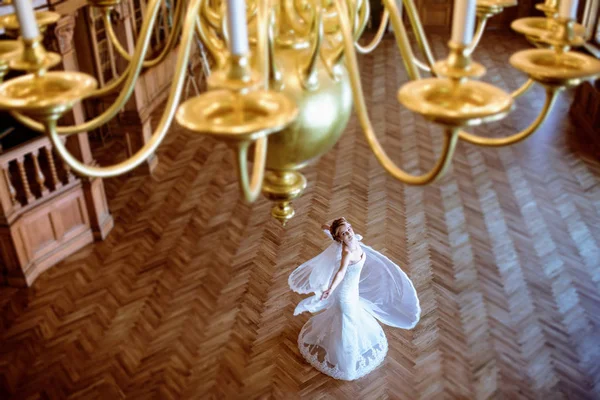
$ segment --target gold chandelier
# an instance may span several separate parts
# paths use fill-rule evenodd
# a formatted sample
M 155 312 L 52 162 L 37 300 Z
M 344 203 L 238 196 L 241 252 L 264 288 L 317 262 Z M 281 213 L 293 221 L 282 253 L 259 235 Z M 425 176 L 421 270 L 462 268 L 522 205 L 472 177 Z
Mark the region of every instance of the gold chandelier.
M 370 17 L 369 0 L 248 0 L 190 0 L 175 1 L 174 25 L 163 51 L 154 59 L 146 60 L 150 38 L 162 0 L 149 0 L 134 53 L 130 55 L 120 44 L 111 25 L 110 12 L 121 0 L 89 0 L 90 5 L 102 11 L 106 31 L 114 47 L 130 63 L 119 78 L 100 89 L 93 77 L 80 72 L 48 71 L 60 61 L 60 57 L 43 49 L 40 33 L 59 16 L 51 12 L 34 12 L 30 0 L 12 0 L 16 13 L 0 18 L 0 26 L 19 38 L 0 42 L 0 83 L 9 69 L 24 71 L 25 75 L 8 80 L 0 85 L 0 106 L 27 127 L 47 134 L 62 159 L 80 175 L 104 178 L 126 173 L 139 165 L 157 150 L 174 119 L 183 127 L 198 134 L 209 135 L 228 144 L 236 153 L 240 188 L 247 202 L 254 202 L 261 193 L 275 203 L 271 214 L 284 224 L 295 214 L 290 202 L 301 194 L 307 183 L 300 170 L 333 148 L 347 125 L 353 104 L 371 150 L 385 170 L 398 180 L 413 185 L 427 185 L 442 176 L 450 163 L 458 139 L 484 146 L 506 146 L 526 139 L 541 125 L 549 113 L 558 93 L 600 75 L 600 61 L 570 49 L 584 44 L 583 27 L 575 22 L 577 0 L 547 1 L 536 6 L 547 16 L 514 20 L 512 27 L 538 48 L 516 52 L 510 59 L 510 64 L 530 77 L 523 86 L 511 94 L 477 79 L 484 75 L 486 68 L 471 59 L 489 18 L 516 4 L 516 0 L 455 0 L 449 54 L 445 60 L 435 62 L 413 0 L 402 0 L 425 62 L 413 54 L 402 19 L 395 0 L 384 0 L 384 12 L 377 33 L 367 46 L 360 45 L 359 40 Z M 444 145 L 439 159 L 429 172 L 416 176 L 406 173 L 389 158 L 373 131 L 363 97 L 356 54 L 372 52 L 379 45 L 390 20 L 410 81 L 398 90 L 398 99 L 405 107 L 444 127 Z M 176 45 L 180 47 L 173 80 L 164 112 L 150 140 L 129 159 L 111 166 L 100 167 L 83 164 L 70 154 L 64 144 L 66 137 L 98 128 L 111 120 L 128 101 L 141 70 L 159 64 Z M 503 138 L 488 138 L 468 133 L 463 129 L 504 118 L 514 107 L 514 100 L 529 90 L 535 83 L 542 85 L 546 92 L 545 104 L 534 122 L 522 131 Z M 207 79 L 209 91 L 179 104 L 194 33 L 198 35 L 217 66 Z M 101 114 L 79 126 L 57 126 L 57 120 L 78 101 L 105 96 L 120 89 L 120 93 L 111 106 Z M 251 147 L 253 163 L 250 175 L 248 160 Z M 431 74 L 430 78 L 421 78 L 420 70 Z

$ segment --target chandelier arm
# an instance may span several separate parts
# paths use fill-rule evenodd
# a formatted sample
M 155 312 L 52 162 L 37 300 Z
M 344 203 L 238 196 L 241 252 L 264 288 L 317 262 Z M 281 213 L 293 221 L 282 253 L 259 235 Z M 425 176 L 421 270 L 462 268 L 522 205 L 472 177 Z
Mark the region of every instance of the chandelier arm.
M 350 4 L 349 13 L 349 18 L 351 17 L 352 24 L 351 25 L 353 37 L 354 40 L 358 39 L 357 38 L 357 34 L 359 26 L 359 15 L 360 3 L 358 3 L 362 0 L 356 0 L 357 2 L 355 5 L 354 2 Z
M 135 64 L 130 72 L 124 85 L 125 89 L 119 95 L 115 101 L 105 112 L 94 118 L 80 125 L 71 126 L 55 127 L 55 131 L 62 135 L 71 135 L 96 129 L 114 117 L 129 99 L 133 91 L 142 66 L 142 61 L 149 47 L 150 37 L 147 33 L 152 30 L 159 8 L 160 0 L 150 0 L 147 9 L 149 13 L 149 18 L 144 20 L 141 31 L 142 40 L 137 43 L 133 57 Z M 10 111 L 11 115 L 27 128 L 41 132 L 46 131 L 44 125 L 18 112 Z
M 515 99 L 521 96 L 530 90 L 533 86 L 535 82 L 535 81 L 530 78 L 519 88 L 510 94 L 513 99 Z
M 354 38 L 357 42 L 362 35 L 366 27 L 368 22 L 368 18 L 370 17 L 370 8 L 369 1 L 363 0 L 359 0 L 360 2 L 356 8 L 355 17 L 356 21 L 355 25 L 356 29 L 354 33 Z
M 249 24 L 257 14 L 258 10 L 258 7 L 254 1 L 250 1 L 246 3 L 246 17 Z
M 382 20 L 378 30 L 375 37 L 371 43 L 365 47 L 360 46 L 358 43 L 355 46 L 359 53 L 366 54 L 371 52 L 378 46 L 380 41 L 382 40 L 389 17 L 389 10 L 386 8 L 384 8 L 384 12 Z M 412 59 L 412 63 L 418 68 L 422 70 L 427 72 L 431 72 L 432 68 L 428 65 L 421 61 L 413 55 Z M 425 38 L 426 45 L 427 43 Z
M 229 50 L 231 40 L 229 36 L 228 22 L 228 18 L 221 18 L 220 32 L 223 37 L 223 42 L 224 42 L 227 49 Z
M 336 64 L 337 65 L 341 60 L 344 54 L 344 44 L 343 39 L 338 43 L 336 43 L 334 49 L 324 52 L 323 58 L 328 67 L 331 72 Z M 340 11 L 337 9 L 337 5 L 334 1 L 334 7 L 332 12 L 335 16 L 335 20 L 339 21 L 339 15 Z M 357 42 L 360 35 L 355 35 L 356 33 L 354 30 L 353 33 L 354 41 Z M 323 18 L 324 29 L 328 22 L 335 21 L 333 20 L 327 21 Z M 353 14 L 348 10 L 348 16 Z M 336 35 L 340 32 L 336 32 L 332 34 L 338 36 Z M 325 38 L 328 39 L 329 35 Z M 337 42 L 337 37 L 335 39 Z
M 240 188 L 246 201 L 250 203 L 254 202 L 258 197 L 260 195 L 264 176 L 266 161 L 268 137 L 262 137 L 255 142 L 255 148 L 252 172 L 252 178 L 249 180 L 248 173 L 248 168 L 247 151 L 251 142 L 247 141 L 241 142 L 238 146 L 237 158 L 236 159 L 238 167 L 239 181 Z
M 383 38 L 388 21 L 389 23 L 390 13 L 388 9 L 384 8 L 383 17 L 376 34 L 375 38 L 365 47 L 363 47 L 357 42 L 362 34 L 354 35 L 355 47 L 360 54 L 367 54 L 375 50 Z M 325 57 L 327 63 L 330 69 L 339 62 L 344 54 L 344 41 L 342 40 L 338 46 Z M 411 74 L 411 69 L 407 63 L 402 48 L 402 40 L 398 40 L 398 30 L 394 29 L 394 35 L 395 33 L 400 52 L 403 56 L 407 70 Z M 400 18 L 401 30 L 406 36 L 406 29 L 404 29 L 404 25 Z M 418 70 L 413 68 L 417 77 L 415 80 L 419 78 Z M 407 39 L 404 43 L 408 43 Z M 366 1 L 367 5 L 370 2 Z M 408 48 L 410 51 L 410 44 Z
M 256 69 L 262 78 L 263 82 L 263 89 L 267 90 L 269 86 L 269 82 L 271 75 L 271 73 L 276 71 L 273 64 L 273 69 L 270 64 L 275 62 L 271 55 L 271 47 L 269 31 L 272 27 L 271 21 L 275 19 L 270 17 L 272 16 L 270 9 L 271 4 L 270 0 L 258 0 L 259 2 L 257 13 L 257 27 L 256 34 L 257 38 L 256 45 L 256 58 L 255 56 Z
M 363 1 L 358 9 L 358 16 L 359 20 L 357 26 L 357 30 L 355 34 L 355 41 L 357 45 L 365 30 L 367 26 L 371 14 L 370 1 Z M 382 29 L 381 27 L 383 19 L 383 14 L 382 16 L 382 20 L 379 25 L 377 34 L 379 34 L 379 30 Z M 379 43 L 374 46 L 377 47 Z M 374 40 L 370 41 L 373 42 Z
M 521 141 L 527 138 L 536 131 L 546 118 L 555 102 L 556 99 L 559 92 L 556 88 L 546 88 L 546 99 L 542 110 L 532 124 L 525 129 L 513 135 L 502 138 L 488 138 L 475 135 L 462 131 L 459 132 L 460 139 L 473 144 L 489 147 L 498 147 L 510 145 Z
M 144 61 L 142 65 L 145 68 L 150 68 L 155 66 L 162 62 L 174 47 L 180 32 L 181 26 L 181 17 L 183 1 L 177 1 L 174 17 L 175 23 L 160 54 L 155 59 Z M 117 51 L 126 61 L 131 62 L 132 57 L 122 46 L 114 31 L 110 17 L 110 10 L 105 8 L 103 15 L 102 14 L 105 29 L 111 43 Z M 150 36 L 152 32 L 148 31 Z M 157 13 L 154 18 L 156 19 Z
M 336 35 L 339 28 L 338 18 L 336 9 L 334 4 L 328 3 L 330 4 L 324 4 L 323 8 L 324 12 L 323 16 L 324 30 L 327 35 Z
M 368 54 L 375 50 L 381 42 L 385 33 L 385 28 L 386 30 L 389 20 L 389 10 L 385 9 L 376 34 L 372 41 L 364 47 L 357 42 L 355 43 L 355 47 L 358 52 L 362 54 Z
M 404 171 L 395 164 L 388 156 L 379 142 L 375 134 L 369 118 L 367 108 L 365 102 L 355 53 L 353 50 L 353 44 L 348 20 L 341 10 L 344 6 L 343 0 L 336 0 L 336 4 L 340 10 L 341 22 L 345 48 L 345 60 L 348 68 L 352 91 L 358 117 L 370 147 L 377 159 L 384 169 L 396 179 L 408 184 L 415 185 L 425 185 L 434 181 L 441 177 L 450 164 L 452 159 L 458 138 L 458 129 L 454 128 L 446 128 L 444 136 L 444 143 L 440 157 L 432 169 L 428 172 L 419 176 L 412 175 Z
M 343 56 L 344 52 L 344 48 L 343 43 L 340 43 L 334 50 L 326 52 L 327 55 L 322 56 L 326 60 L 326 64 L 327 64 L 330 71 L 332 71 L 334 66 L 338 64 L 341 60 Z
M 206 27 L 202 23 L 201 16 L 196 16 L 195 27 L 196 33 L 205 45 L 211 55 L 214 59 L 218 67 L 223 66 L 226 60 L 226 56 L 223 51 L 224 47 L 223 43 L 218 40 L 214 35 L 209 37 Z M 205 3 L 208 2 L 204 0 L 201 2 Z
M 328 2 L 326 1 L 323 7 L 324 11 L 324 16 L 323 14 L 324 21 L 337 21 L 337 10 L 335 4 L 331 1 Z
M 407 10 L 410 22 L 417 40 L 418 45 L 422 53 L 424 54 L 426 63 L 429 67 L 429 72 L 431 72 L 433 76 L 437 76 L 433 69 L 435 62 L 428 40 L 415 5 L 414 0 L 403 0 L 403 3 Z M 394 1 L 384 0 L 386 5 Z
M 384 6 L 389 12 L 392 25 L 397 44 L 407 72 L 411 80 L 415 80 L 420 79 L 420 74 L 417 67 L 415 66 L 414 61 L 415 57 L 409 42 L 405 26 L 399 13 L 395 0 L 384 0 Z M 349 49 L 346 45 L 346 53 L 350 52 L 353 49 Z M 336 0 L 336 4 L 339 4 L 339 0 Z M 346 29 L 342 28 L 343 34 Z
M 213 9 L 208 1 L 202 3 L 201 9 L 201 13 L 207 21 L 210 26 L 214 29 L 221 29 L 222 22 L 221 19 L 222 19 L 221 14 Z M 221 3 L 225 5 L 225 2 Z M 222 11 L 225 12 L 225 10 Z
M 430 67 L 415 57 L 413 60 L 413 63 L 420 69 L 427 72 L 431 72 L 432 70 Z
M 485 28 L 487 24 L 488 17 L 483 17 L 479 19 L 478 18 L 478 22 L 476 30 L 472 41 L 470 46 L 469 47 L 469 52 L 472 54 L 475 50 L 479 44 L 484 32 Z
M 117 38 L 112 26 L 112 22 L 110 21 L 110 17 L 111 9 L 104 9 L 102 13 L 102 18 L 105 29 L 110 42 L 119 54 L 127 61 L 131 61 L 131 57 L 128 53 L 122 46 Z
M 378 30 L 375 37 L 371 43 L 365 47 L 360 46 L 360 44 L 356 43 L 355 47 L 359 53 L 363 54 L 367 54 L 371 52 L 378 46 L 382 39 L 385 33 L 385 29 L 388 23 L 390 17 L 388 8 L 384 8 L 384 13 Z M 427 72 L 431 72 L 432 68 L 418 59 L 414 55 L 412 58 L 412 63 L 418 68 L 422 70 Z
M 305 89 L 312 90 L 318 87 L 318 80 L 316 66 L 317 68 L 317 62 L 321 57 L 321 48 L 323 41 L 324 33 L 324 29 L 322 21 L 322 17 L 323 13 L 321 8 L 317 6 L 315 12 L 315 18 L 312 22 L 312 30 L 315 34 L 314 42 L 311 45 L 308 62 L 304 66 L 299 69 L 300 77 L 300 81 Z
M 339 23 L 339 13 L 333 0 L 329 5 L 334 4 L 329 12 L 327 8 L 323 8 L 323 17 L 324 31 L 329 41 L 329 36 L 334 36 L 335 43 L 339 40 L 338 36 L 340 28 Z M 348 11 L 348 17 L 352 16 L 352 29 L 356 41 L 360 35 L 356 35 L 357 31 L 356 14 L 353 13 L 358 11 L 360 7 L 352 8 L 351 4 L 347 7 L 351 7 Z M 338 60 L 341 58 L 341 53 L 343 53 L 343 42 L 340 41 L 334 45 L 338 46 L 329 53 L 336 55 L 331 58 Z
M 84 98 L 97 98 L 106 96 L 110 94 L 120 87 L 127 78 L 130 73 L 132 69 L 130 63 L 123 72 L 115 79 L 111 81 L 106 85 L 102 87 L 97 89 Z
M 305 7 L 305 10 L 302 10 L 302 5 L 306 4 L 307 3 L 301 0 L 293 0 L 293 4 L 295 12 L 301 17 L 304 22 L 311 20 L 313 17 L 314 13 L 307 12 L 307 10 L 310 11 L 311 7 Z M 308 17 L 305 15 L 309 13 Z
M 191 50 L 191 43 L 195 20 L 201 0 L 190 0 L 183 27 L 183 31 L 175 71 L 175 77 L 170 90 L 165 110 L 157 127 L 147 143 L 131 157 L 124 161 L 111 166 L 99 167 L 86 165 L 82 163 L 69 153 L 62 141 L 62 137 L 57 130 L 56 121 L 52 120 L 46 122 L 45 130 L 58 153 L 61 157 L 72 169 L 81 174 L 90 177 L 108 178 L 126 173 L 137 167 L 152 154 L 154 153 L 163 140 L 167 133 L 177 109 L 186 76 L 185 71 L 188 63 Z
M 297 14 L 294 5 L 294 0 L 282 0 L 283 4 L 283 11 L 286 16 L 288 21 L 292 27 L 293 30 L 300 34 L 308 34 L 310 30 L 311 25 L 308 24 L 301 16 Z

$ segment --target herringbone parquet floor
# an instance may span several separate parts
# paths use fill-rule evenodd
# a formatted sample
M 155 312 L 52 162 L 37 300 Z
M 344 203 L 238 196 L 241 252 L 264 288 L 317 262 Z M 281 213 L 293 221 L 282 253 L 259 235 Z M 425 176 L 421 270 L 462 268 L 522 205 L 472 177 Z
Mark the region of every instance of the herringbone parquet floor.
M 310 185 L 296 205 L 297 215 L 284 229 L 269 216 L 270 203 L 262 199 L 248 206 L 239 197 L 232 156 L 224 146 L 174 128 L 158 154 L 161 162 L 153 179 L 132 175 L 105 181 L 116 225 L 107 240 L 88 247 L 42 275 L 31 289 L 0 288 L 0 399 L 209 399 L 213 398 L 432 399 L 600 399 L 600 151 L 568 121 L 569 98 L 563 96 L 551 118 L 532 139 L 509 148 L 485 149 L 460 143 L 450 171 L 439 183 L 423 188 L 405 186 L 389 178 L 373 157 L 354 117 L 336 148 L 305 172 Z M 308 315 L 293 316 L 293 308 L 302 297 L 289 291 L 286 278 L 297 265 L 324 249 L 328 241 L 319 231 L 320 224 L 343 214 L 368 243 L 401 265 L 413 281 L 422 302 L 422 319 L 413 331 L 384 328 L 391 346 L 384 366 L 357 382 L 338 382 L 310 368 L 299 355 L 295 340 Z M 441 144 L 439 131 L 396 104 L 396 90 L 406 78 L 393 41 L 388 38 L 373 56 L 361 57 L 361 70 L 371 117 L 383 143 L 395 160 L 413 171 L 430 167 Z M 515 90 L 525 79 L 506 65 L 510 54 L 528 45 L 516 35 L 489 33 L 475 56 L 489 69 L 485 79 L 508 90 Z M 543 102 L 542 89 L 536 88 L 518 101 L 518 109 L 506 120 L 478 132 L 498 136 L 527 126 Z M 445 38 L 433 37 L 438 58 L 445 54 Z

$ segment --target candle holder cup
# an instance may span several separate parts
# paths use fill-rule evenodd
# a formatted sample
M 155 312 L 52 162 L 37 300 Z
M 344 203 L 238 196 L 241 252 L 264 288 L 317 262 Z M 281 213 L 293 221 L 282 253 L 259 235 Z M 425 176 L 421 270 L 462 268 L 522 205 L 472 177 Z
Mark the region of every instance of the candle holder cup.
M 231 77 L 226 82 L 236 89 L 213 89 L 183 103 L 179 108 L 176 115 L 176 119 L 179 124 L 191 132 L 212 137 L 227 144 L 236 154 L 240 188 L 247 202 L 254 202 L 261 192 L 265 171 L 267 148 L 267 137 L 272 134 L 281 131 L 294 121 L 298 115 L 298 107 L 287 95 L 274 91 L 255 88 L 251 90 L 239 90 L 239 82 Z M 248 149 L 253 143 L 255 147 L 254 152 L 252 178 L 248 173 Z
M 20 56 L 14 57 L 9 61 L 9 65 L 10 69 L 34 73 L 38 75 L 42 75 L 46 73 L 47 70 L 57 65 L 61 62 L 61 56 L 56 53 L 46 51 L 42 43 L 42 36 L 31 39 L 19 38 L 22 43 L 22 50 Z
M 294 120 L 297 114 L 297 108 L 289 97 L 275 91 L 257 90 L 243 92 L 220 89 L 210 90 L 183 103 L 179 108 L 176 115 L 177 122 L 188 130 L 199 134 L 210 135 L 228 144 L 236 144 L 246 141 L 255 141 L 270 134 L 282 129 Z
M 208 91 L 182 104 L 177 111 L 176 118 L 177 122 L 188 130 L 198 134 L 207 135 L 225 143 L 236 153 L 240 188 L 247 202 L 254 202 L 262 191 L 265 174 L 268 136 L 284 129 L 298 117 L 298 107 L 290 97 L 277 91 L 260 89 L 264 83 L 260 76 L 250 65 L 248 55 L 230 55 L 225 67 L 213 72 L 207 79 Z M 248 164 L 248 149 L 253 143 L 254 152 L 252 177 L 249 177 Z
M 478 0 L 476 4 L 476 13 L 479 19 L 488 19 L 504 11 L 505 8 L 512 7 L 518 5 L 517 0 Z
M 511 28 L 517 32 L 523 34 L 527 40 L 537 47 L 548 48 L 553 45 L 552 37 L 555 33 L 557 29 L 562 29 L 561 25 L 565 23 L 559 21 L 557 12 L 553 17 L 529 17 L 517 19 L 511 23 Z M 572 21 L 569 28 L 571 35 L 572 45 L 579 46 L 584 43 L 585 28 L 581 25 Z
M 250 57 L 245 53 L 244 55 L 230 55 L 227 60 L 225 66 L 214 71 L 207 77 L 207 87 L 212 90 L 215 89 L 223 89 L 235 91 L 246 91 L 258 89 L 263 83 L 257 71 L 252 68 L 250 64 Z
M 565 18 L 557 18 L 549 31 L 542 35 L 541 40 L 554 48 L 559 52 L 566 52 L 573 47 L 580 47 L 585 43 L 583 26 L 577 24 L 574 20 Z
M 485 68 L 480 64 L 471 60 L 471 47 L 455 43 L 449 42 L 450 51 L 446 60 L 436 63 L 433 68 L 439 77 L 418 80 L 410 82 L 402 86 L 398 92 L 398 100 L 407 108 L 422 115 L 427 119 L 448 128 L 457 129 L 469 126 L 474 126 L 504 118 L 513 108 L 513 99 L 509 94 L 494 86 L 486 83 L 474 80 L 485 74 Z
M 546 2 L 544 3 L 536 4 L 535 8 L 540 11 L 542 11 L 545 15 L 547 19 L 554 19 L 558 17 L 558 8 L 556 7 L 556 3 L 550 3 Z
M 60 63 L 61 57 L 56 53 L 46 51 L 42 44 L 43 36 L 46 31 L 48 26 L 57 22 L 60 18 L 60 14 L 52 11 L 37 11 L 34 15 L 40 34 L 35 38 L 31 39 L 19 38 L 21 27 L 18 19 L 15 13 L 0 16 L 0 28 L 4 29 L 7 36 L 15 38 L 20 42 L 18 53 L 11 54 L 10 59 L 4 61 L 10 69 L 41 74 Z M 5 71 L 0 77 L 4 77 Z
M 581 53 L 573 52 L 561 52 L 551 49 L 531 49 L 518 52 L 511 56 L 509 61 L 513 67 L 522 71 L 535 81 L 547 87 L 553 87 L 561 90 L 577 86 L 585 80 L 596 78 L 600 76 L 600 61 L 594 58 Z
M 48 26 L 57 22 L 60 18 L 60 14 L 52 11 L 37 11 L 35 14 L 35 19 L 42 37 L 46 31 Z M 19 36 L 20 26 L 16 14 L 12 13 L 6 15 L 0 16 L 0 27 L 4 28 L 6 35 L 13 38 L 17 38 Z
M 29 74 L 12 79 L 0 85 L 0 110 L 5 110 L 18 112 L 45 123 L 58 120 L 65 112 L 71 109 L 76 102 L 84 98 L 97 87 L 97 80 L 87 74 L 78 72 L 52 71 L 43 75 Z
M 508 61 L 516 68 L 528 74 L 531 79 L 547 87 L 552 87 L 560 90 L 576 86 L 585 80 L 592 79 L 600 76 L 600 61 L 593 57 L 580 53 L 571 51 L 570 48 L 581 46 L 585 42 L 579 26 L 574 20 L 567 18 L 557 18 L 554 22 L 552 29 L 541 35 L 540 40 L 547 44 L 549 48 L 539 49 L 530 49 L 517 52 Z

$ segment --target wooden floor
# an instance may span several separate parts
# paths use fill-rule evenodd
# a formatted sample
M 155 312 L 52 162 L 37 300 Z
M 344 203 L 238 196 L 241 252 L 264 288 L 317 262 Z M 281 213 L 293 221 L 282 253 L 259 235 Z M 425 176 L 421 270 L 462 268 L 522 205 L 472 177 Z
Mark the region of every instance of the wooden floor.
M 355 117 L 335 149 L 306 171 L 309 185 L 303 197 L 295 203 L 297 215 L 284 229 L 269 216 L 270 205 L 264 198 L 249 206 L 240 199 L 231 155 L 225 147 L 174 128 L 158 154 L 161 162 L 153 179 L 133 175 L 105 181 L 116 226 L 106 241 L 90 246 L 42 275 L 31 289 L 0 288 L 0 399 L 210 399 L 214 398 L 433 399 L 600 399 L 600 151 L 568 122 L 569 97 L 563 95 L 543 130 L 522 144 L 500 149 L 484 149 L 461 143 L 446 178 L 426 188 L 408 187 L 389 178 L 370 152 Z M 410 331 L 384 327 L 391 347 L 383 366 L 359 382 L 336 381 L 312 369 L 299 355 L 295 339 L 309 315 L 293 316 L 294 307 L 303 297 L 288 290 L 287 276 L 299 264 L 321 251 L 328 243 L 318 226 L 337 216 L 346 216 L 365 241 L 398 263 L 413 280 L 422 304 L 422 320 Z M 440 131 L 396 104 L 396 90 L 406 78 L 395 45 L 388 38 L 372 57 L 360 57 L 364 88 L 374 126 L 393 158 L 413 172 L 430 168 L 441 145 Z M 508 90 L 515 90 L 525 78 L 507 66 L 510 54 L 528 45 L 515 35 L 488 34 L 475 57 L 489 69 L 485 80 Z M 518 108 L 509 118 L 477 132 L 497 137 L 526 127 L 543 103 L 543 90 L 537 87 L 517 102 Z M 434 37 L 437 57 L 444 55 L 446 38 Z

